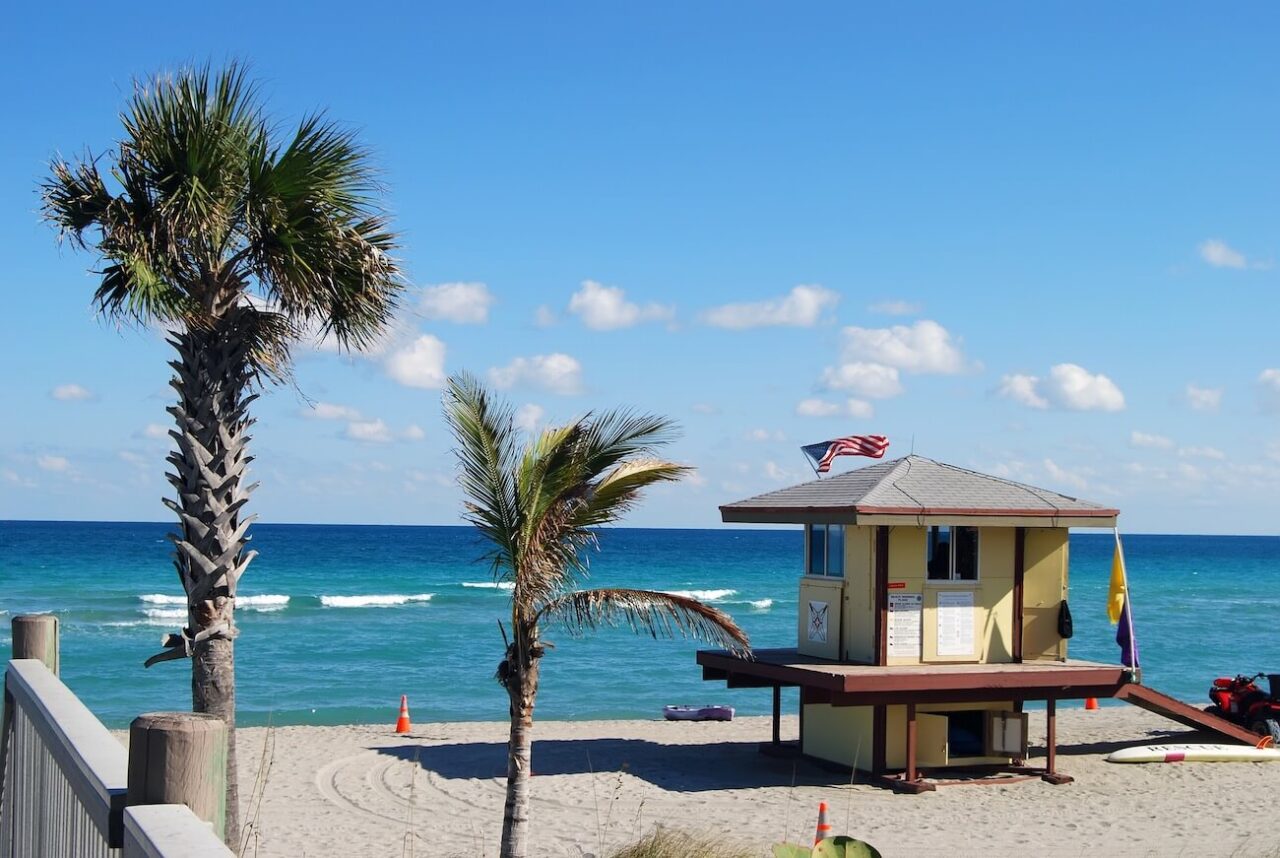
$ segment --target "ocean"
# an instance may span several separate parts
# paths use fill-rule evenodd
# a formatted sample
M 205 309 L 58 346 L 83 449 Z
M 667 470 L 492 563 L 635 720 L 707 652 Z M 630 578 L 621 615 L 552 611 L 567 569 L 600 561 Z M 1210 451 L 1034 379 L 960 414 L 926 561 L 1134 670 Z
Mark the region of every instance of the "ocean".
M 259 555 L 240 585 L 237 652 L 238 710 L 241 725 L 394 722 L 401 693 L 408 695 L 414 722 L 506 719 L 507 698 L 492 676 L 504 649 L 497 622 L 508 615 L 509 593 L 493 582 L 478 535 L 469 527 L 398 527 L 259 524 L 252 532 Z M 165 633 L 184 623 L 182 592 L 170 561 L 167 523 L 0 522 L 0 656 L 9 657 L 9 618 L 16 613 L 54 611 L 62 618 L 62 678 L 108 726 L 121 727 L 142 711 L 190 708 L 189 667 L 184 661 L 141 667 Z M 1196 704 L 1204 704 L 1207 687 L 1215 675 L 1280 669 L 1280 537 L 1133 535 L 1124 540 L 1145 683 Z M 618 528 L 602 532 L 588 585 L 684 591 L 731 613 L 759 647 L 794 646 L 802 540 L 800 530 L 663 530 Z M 701 681 L 693 642 L 656 640 L 610 629 L 577 640 L 551 630 L 536 718 L 653 718 L 668 703 L 729 703 L 743 714 L 765 714 L 771 705 L 768 689 L 734 689 Z M 1072 657 L 1115 663 L 1119 652 L 1104 609 L 1113 543 L 1110 533 L 1071 534 Z

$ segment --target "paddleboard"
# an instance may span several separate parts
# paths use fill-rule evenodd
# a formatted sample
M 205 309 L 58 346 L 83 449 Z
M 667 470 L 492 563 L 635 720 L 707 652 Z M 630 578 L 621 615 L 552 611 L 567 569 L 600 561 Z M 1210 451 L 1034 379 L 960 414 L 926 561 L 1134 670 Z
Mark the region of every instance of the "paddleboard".
M 1125 748 L 1112 753 L 1106 759 L 1111 762 L 1125 763 L 1178 762 L 1186 761 L 1215 762 L 1255 762 L 1280 761 L 1280 748 L 1259 748 L 1240 745 L 1200 744 L 1182 744 L 1178 745 L 1154 745 Z

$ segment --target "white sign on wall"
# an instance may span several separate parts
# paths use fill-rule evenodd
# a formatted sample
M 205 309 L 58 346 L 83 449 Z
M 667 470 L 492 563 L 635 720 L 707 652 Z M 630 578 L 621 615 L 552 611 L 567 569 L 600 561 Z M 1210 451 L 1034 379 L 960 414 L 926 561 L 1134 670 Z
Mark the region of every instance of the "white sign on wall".
M 974 595 L 972 591 L 939 591 L 937 595 L 937 656 L 970 656 L 974 654 Z
M 808 641 L 818 643 L 826 643 L 828 636 L 827 630 L 828 626 L 828 602 L 808 601 Z
M 921 653 L 922 605 L 924 595 L 916 593 L 889 593 L 888 601 L 887 656 L 892 657 L 919 657 Z

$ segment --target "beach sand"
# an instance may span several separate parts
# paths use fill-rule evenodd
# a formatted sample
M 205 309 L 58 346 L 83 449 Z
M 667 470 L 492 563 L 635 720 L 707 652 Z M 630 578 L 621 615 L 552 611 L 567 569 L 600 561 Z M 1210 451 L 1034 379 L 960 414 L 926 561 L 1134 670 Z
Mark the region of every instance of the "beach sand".
M 770 719 L 750 716 L 727 723 L 678 723 L 659 721 L 540 722 L 535 725 L 532 837 L 537 856 L 603 854 L 660 824 L 720 835 L 760 847 L 762 857 L 777 839 L 810 840 L 820 799 L 830 803 L 833 829 L 865 839 L 887 856 L 941 855 L 982 856 L 1271 856 L 1280 853 L 1274 815 L 1280 788 L 1280 763 L 1116 765 L 1104 761 L 1105 754 L 1123 745 L 1215 740 L 1136 709 L 1108 707 L 1098 711 L 1065 710 L 1059 716 L 1060 770 L 1075 777 L 1075 783 L 1056 787 L 1037 780 L 1006 784 L 946 786 L 931 794 L 908 796 L 848 781 L 811 763 L 761 756 L 756 746 L 769 738 Z M 504 797 L 506 723 L 417 724 L 409 736 L 396 736 L 388 726 L 284 727 L 271 730 L 274 746 L 259 811 L 250 806 L 242 818 L 257 821 L 259 836 L 249 855 L 370 858 L 496 855 Z M 264 755 L 265 727 L 239 730 L 242 795 L 247 805 Z M 1032 712 L 1030 734 L 1044 736 L 1043 713 Z M 797 735 L 795 716 L 783 720 L 784 739 Z

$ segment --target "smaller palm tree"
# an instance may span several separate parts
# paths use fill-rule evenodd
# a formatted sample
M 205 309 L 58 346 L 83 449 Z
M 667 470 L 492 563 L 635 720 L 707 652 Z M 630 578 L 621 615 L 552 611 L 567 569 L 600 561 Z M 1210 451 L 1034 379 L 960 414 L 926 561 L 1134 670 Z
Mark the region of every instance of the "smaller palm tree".
M 749 652 L 748 636 L 726 614 L 694 599 L 640 589 L 575 589 L 587 572 L 587 551 L 596 545 L 596 528 L 616 521 L 637 502 L 643 489 L 656 483 L 677 480 L 691 469 L 656 458 L 653 452 L 672 437 L 674 424 L 665 418 L 615 410 L 542 431 L 521 450 L 511 406 L 496 402 L 472 376 L 451 377 L 445 397 L 445 416 L 459 444 L 460 482 L 468 498 L 465 516 L 493 545 L 490 557 L 496 579 L 512 583 L 511 634 L 496 675 L 511 699 L 506 800 L 501 845 L 501 858 L 525 858 L 528 854 L 532 722 L 544 649 L 541 628 L 554 625 L 576 636 L 603 625 L 621 625 L 655 637 L 685 636 L 710 641 L 744 655 Z

